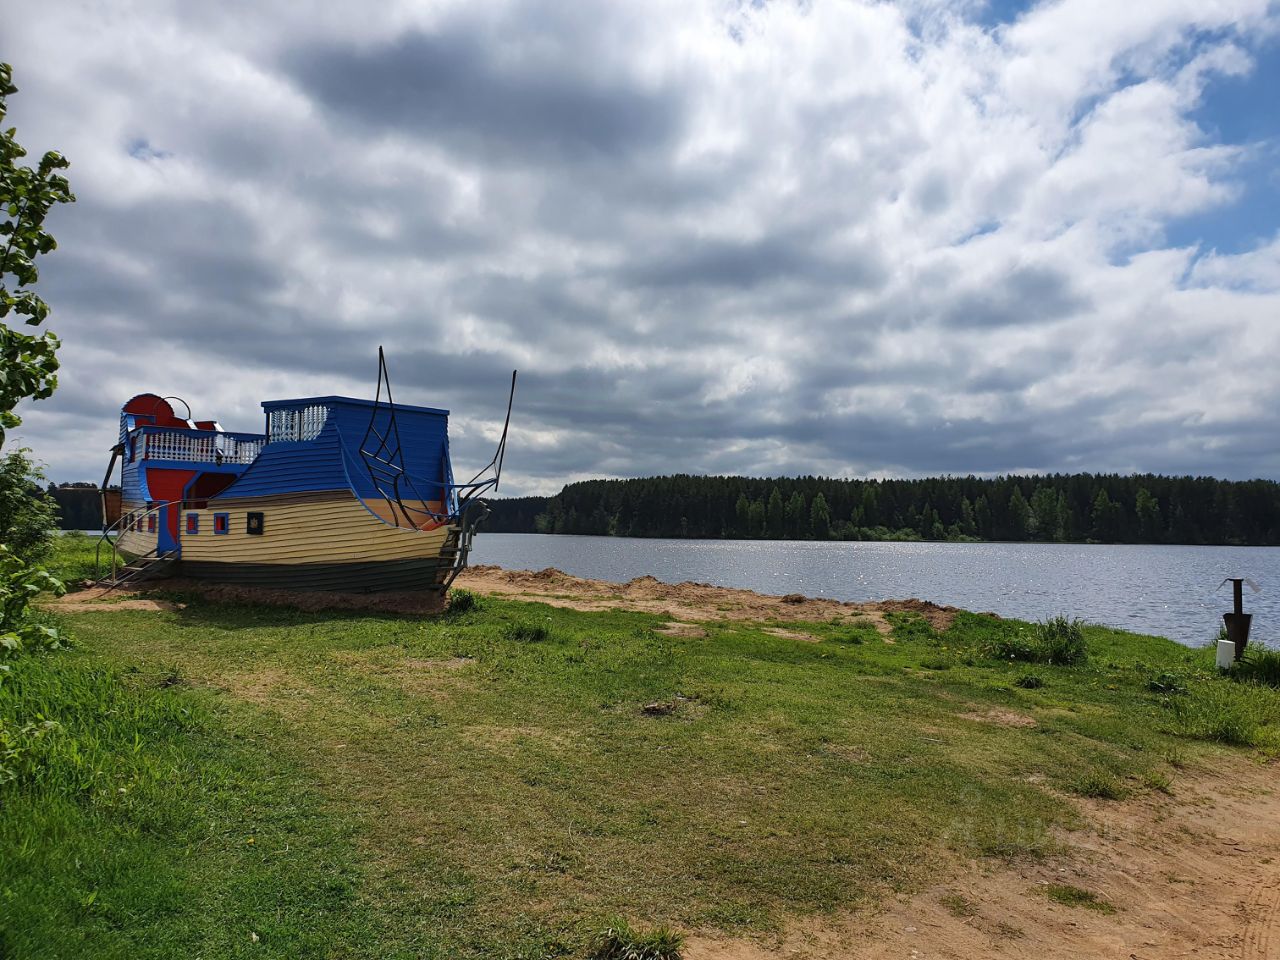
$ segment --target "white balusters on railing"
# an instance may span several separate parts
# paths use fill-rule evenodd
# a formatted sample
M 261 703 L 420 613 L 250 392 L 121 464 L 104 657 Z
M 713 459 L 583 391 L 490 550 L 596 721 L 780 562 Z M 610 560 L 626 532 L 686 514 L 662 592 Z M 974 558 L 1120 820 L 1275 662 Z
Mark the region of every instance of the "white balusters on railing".
M 257 457 L 265 443 L 263 439 L 242 439 L 231 435 L 219 433 L 196 433 L 180 430 L 166 431 L 154 431 L 144 430 L 141 440 L 140 458 L 214 463 L 249 464 Z
M 268 442 L 297 441 L 312 440 L 320 434 L 327 420 L 330 408 L 326 405 L 317 405 L 271 410 L 268 419 Z

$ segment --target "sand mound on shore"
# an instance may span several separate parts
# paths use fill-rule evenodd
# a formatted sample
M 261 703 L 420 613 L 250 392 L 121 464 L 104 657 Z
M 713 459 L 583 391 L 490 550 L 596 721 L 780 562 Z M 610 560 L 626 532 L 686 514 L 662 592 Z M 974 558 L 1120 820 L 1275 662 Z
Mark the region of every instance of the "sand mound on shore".
M 917 599 L 857 603 L 809 597 L 794 593 L 779 596 L 691 581 L 668 584 L 648 575 L 623 583 L 576 577 L 551 567 L 538 571 L 510 570 L 495 566 L 475 566 L 461 573 L 455 585 L 478 593 L 533 600 L 551 605 L 583 610 L 623 609 L 662 614 L 687 624 L 721 620 L 836 621 L 866 619 L 884 634 L 890 630 L 884 614 L 895 612 L 920 613 L 935 629 L 946 630 L 954 619 L 957 609 Z

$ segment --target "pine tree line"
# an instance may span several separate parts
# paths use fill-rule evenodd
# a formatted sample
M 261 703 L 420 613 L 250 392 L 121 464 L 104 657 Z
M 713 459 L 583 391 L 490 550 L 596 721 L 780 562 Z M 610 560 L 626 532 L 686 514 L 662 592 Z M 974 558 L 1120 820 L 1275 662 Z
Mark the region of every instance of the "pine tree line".
M 100 495 L 96 484 L 82 482 L 78 483 L 49 484 L 46 493 L 47 497 L 57 504 L 60 528 L 72 530 L 97 530 L 102 528 L 102 511 Z
M 871 540 L 964 540 L 1280 545 L 1280 484 L 1268 480 L 1226 481 L 1211 478 L 1140 475 L 1055 474 L 988 478 L 948 477 L 909 480 L 845 480 L 815 477 L 769 479 L 686 475 L 626 480 L 594 480 L 567 485 L 557 496 L 496 500 L 486 529 L 496 531 L 656 537 Z

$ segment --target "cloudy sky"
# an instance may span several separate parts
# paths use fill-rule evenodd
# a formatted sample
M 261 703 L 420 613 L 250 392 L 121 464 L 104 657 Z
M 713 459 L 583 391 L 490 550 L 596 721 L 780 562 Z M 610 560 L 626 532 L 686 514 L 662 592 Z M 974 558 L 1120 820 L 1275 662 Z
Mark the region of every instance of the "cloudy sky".
M 58 394 L 26 409 L 20 435 L 59 480 L 100 479 L 121 401 L 140 391 L 176 394 L 229 429 L 261 429 L 261 399 L 373 391 L 378 343 L 388 347 L 398 399 L 450 407 L 458 473 L 489 459 L 513 367 L 521 373 L 504 493 L 552 492 L 569 479 L 678 472 L 862 475 L 1104 470 L 1280 477 L 1280 3 L 1263 0 L 1062 0 L 1040 3 L 846 0 L 382 3 L 9 2 L 1 56 L 16 68 L 9 118 L 32 153 L 54 147 L 68 155 L 77 202 L 49 218 L 61 248 L 43 261 L 41 287 L 64 345 Z

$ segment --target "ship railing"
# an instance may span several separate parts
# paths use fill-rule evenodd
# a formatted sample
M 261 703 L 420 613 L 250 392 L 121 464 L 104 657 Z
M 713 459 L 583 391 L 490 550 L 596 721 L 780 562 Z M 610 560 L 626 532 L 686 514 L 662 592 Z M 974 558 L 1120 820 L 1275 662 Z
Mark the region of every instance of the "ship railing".
M 137 459 L 147 459 L 222 464 L 250 464 L 257 458 L 266 443 L 266 437 L 254 434 L 240 434 L 217 431 L 197 431 L 144 427 L 138 442 Z
M 104 545 L 109 548 L 111 568 L 111 579 L 115 581 L 118 568 L 129 563 L 131 559 L 118 547 L 118 539 L 128 531 L 143 533 L 150 533 L 150 517 L 156 517 L 155 530 L 158 542 L 160 525 L 164 522 L 161 512 L 175 501 L 162 501 L 149 508 L 140 508 L 124 513 L 113 523 L 104 527 L 95 547 L 95 580 L 101 580 L 103 564 L 101 553 Z
M 319 436 L 327 422 L 332 408 L 326 404 L 308 404 L 310 405 L 276 408 L 269 411 L 267 422 L 267 442 L 309 441 Z

